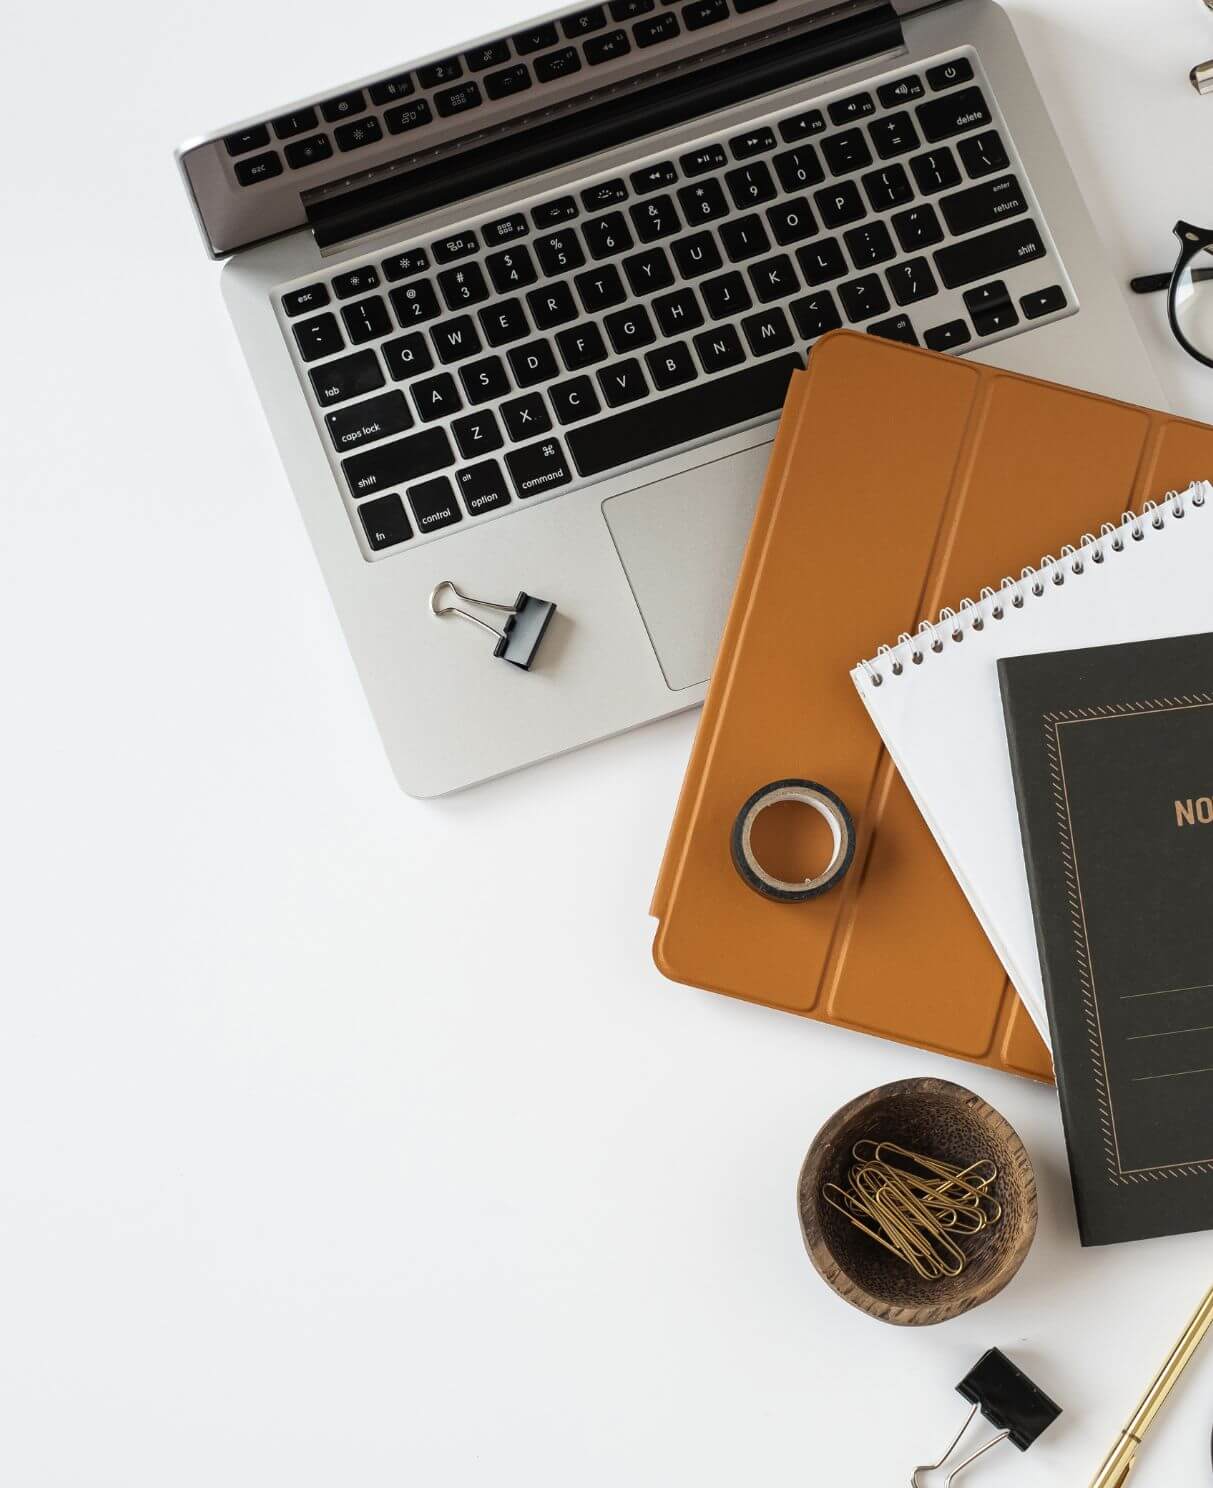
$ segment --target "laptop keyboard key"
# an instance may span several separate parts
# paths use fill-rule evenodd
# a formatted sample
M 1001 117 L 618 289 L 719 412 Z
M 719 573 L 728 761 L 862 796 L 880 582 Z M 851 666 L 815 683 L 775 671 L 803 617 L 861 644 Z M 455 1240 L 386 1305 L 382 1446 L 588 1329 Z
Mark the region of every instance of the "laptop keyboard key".
M 690 0 L 689 4 L 684 5 L 682 11 L 683 17 L 688 30 L 695 31 L 724 21 L 729 18 L 728 0 Z
M 329 311 L 306 321 L 295 322 L 292 327 L 300 355 L 305 362 L 311 362 L 343 350 L 345 344 L 335 316 Z
M 568 371 L 575 372 L 606 359 L 608 352 L 601 333 L 596 325 L 590 323 L 567 329 L 558 333 L 556 339 L 557 347 Z
M 926 346 L 932 350 L 939 352 L 948 351 L 958 346 L 968 343 L 972 338 L 967 324 L 964 319 L 956 319 L 925 330 L 923 338 Z
M 531 27 L 514 35 L 512 39 L 516 51 L 521 57 L 541 50 L 556 45 L 559 39 L 555 24 L 549 23 Z
M 601 404 L 591 379 L 587 376 L 581 376 L 551 387 L 550 394 L 553 408 L 559 423 L 564 426 L 580 422 L 601 412 Z
M 627 293 L 617 269 L 612 266 L 607 266 L 579 275 L 575 281 L 577 291 L 588 314 L 597 314 L 621 304 L 627 299 Z
M 480 320 L 489 346 L 498 347 L 523 339 L 530 334 L 530 327 L 520 299 L 502 300 L 480 312 Z
M 331 287 L 338 299 L 343 300 L 364 294 L 379 287 L 379 277 L 376 269 L 369 265 L 334 276 Z
M 672 40 L 681 34 L 681 28 L 676 14 L 670 10 L 661 14 L 640 22 L 632 29 L 638 48 L 645 49 Z
M 632 249 L 634 240 L 623 212 L 610 212 L 585 223 L 583 234 L 592 259 L 598 261 Z
M 528 248 L 520 245 L 489 255 L 485 261 L 491 281 L 499 294 L 507 294 L 535 283 L 539 276 Z
M 861 224 L 844 233 L 844 240 L 856 269 L 868 268 L 895 257 L 896 250 L 887 228 L 881 220 Z
M 969 178 L 978 178 L 1006 168 L 1009 162 L 1006 150 L 996 130 L 990 130 L 977 136 L 959 141 L 957 148 Z
M 959 236 L 1010 218 L 1021 215 L 1029 210 L 1028 203 L 1016 177 L 1004 174 L 939 199 L 938 205 L 951 232 Z
M 512 66 L 488 74 L 484 80 L 486 94 L 492 101 L 514 96 L 530 89 L 533 85 L 531 74 L 525 63 L 517 63 Z
M 754 214 L 722 224 L 719 231 L 722 243 L 731 262 L 742 262 L 769 251 L 771 243 L 761 218 Z
M 384 113 L 384 120 L 390 134 L 400 134 L 432 123 L 432 114 L 428 101 L 422 98 L 395 106 Z
M 724 168 L 728 162 L 724 147 L 717 142 L 684 154 L 680 158 L 679 163 L 686 177 L 694 177 L 712 172 Z
M 434 365 L 433 357 L 425 337 L 420 333 L 410 333 L 384 343 L 381 349 L 387 362 L 389 371 L 394 380 L 405 380 L 432 370 Z
M 438 275 L 438 284 L 448 309 L 455 310 L 480 303 L 488 298 L 490 292 L 480 266 L 474 263 L 445 270 Z
M 650 198 L 631 207 L 630 213 L 637 237 L 641 243 L 653 243 L 682 229 L 672 198 L 666 195 Z
M 881 212 L 902 206 L 913 199 L 914 192 L 906 173 L 900 165 L 893 165 L 883 169 L 866 174 L 862 178 L 864 188 L 874 211 Z
M 870 324 L 866 329 L 869 334 L 915 346 L 919 343 L 910 318 L 904 314 L 900 314 L 883 321 Z
M 408 495 L 419 532 L 423 534 L 449 526 L 463 519 L 449 477 L 441 476 L 409 489 Z
M 826 138 L 820 147 L 832 174 L 838 177 L 872 165 L 872 155 L 862 130 L 854 128 Z
M 456 478 L 456 485 L 468 514 L 474 516 L 508 505 L 511 499 L 510 492 L 498 462 L 490 459 L 459 471 Z
M 556 277 L 563 273 L 583 267 L 586 260 L 575 230 L 571 229 L 550 234 L 535 242 L 535 251 L 544 274 L 550 277 Z
M 722 265 L 722 260 L 714 238 L 711 234 L 705 231 L 677 240 L 669 246 L 682 278 L 690 280 L 719 269 Z
M 340 151 L 348 153 L 381 141 L 384 135 L 378 119 L 373 116 L 367 116 L 361 119 L 338 126 L 334 131 L 334 138 Z
M 320 309 L 330 303 L 329 289 L 322 283 L 316 283 L 282 295 L 282 304 L 284 312 L 288 317 L 295 317 L 306 312 Z
M 1045 248 L 1034 222 L 1029 219 L 1022 219 L 979 236 L 945 246 L 934 253 L 936 266 L 945 287 L 952 288 L 1005 272 L 1018 264 L 1031 262 L 1045 256 Z
M 704 316 L 693 290 L 684 288 L 673 293 L 660 297 L 653 302 L 652 308 L 662 335 L 672 338 L 698 328 L 704 324 Z
M 550 438 L 506 454 L 506 463 L 518 496 L 523 499 L 566 485 L 572 480 L 572 473 L 558 439 Z
M 824 171 L 814 148 L 807 144 L 775 156 L 773 163 L 785 192 L 792 193 L 820 183 L 824 178 Z
M 769 304 L 797 292 L 800 286 L 791 258 L 786 253 L 751 266 L 748 272 L 757 299 L 760 304 Z
M 746 354 L 734 326 L 726 325 L 708 331 L 694 338 L 695 348 L 705 372 L 712 376 L 743 363 L 746 359 Z
M 405 431 L 412 426 L 413 420 L 403 393 L 398 390 L 392 390 L 353 406 L 328 414 L 325 420 L 334 448 L 341 454 Z
M 551 345 L 545 340 L 536 340 L 512 349 L 507 354 L 516 383 L 521 388 L 530 388 L 558 376 L 559 370 Z
M 398 320 L 403 330 L 427 321 L 440 313 L 440 306 L 433 286 L 426 281 L 418 281 L 390 291 L 389 295 Z
M 688 226 L 697 227 L 728 215 L 729 205 L 718 182 L 712 178 L 679 189 L 678 196 Z
M 460 370 L 460 376 L 469 403 L 474 406 L 503 397 L 510 392 L 512 386 L 501 357 L 491 356 L 478 361 L 466 364 Z
M 361 90 L 355 90 L 333 98 L 320 105 L 323 118 L 330 123 L 336 123 L 364 112 L 366 105 L 365 97 Z
M 607 403 L 612 408 L 634 402 L 646 396 L 648 389 L 639 361 L 635 359 L 624 360 L 598 372 L 598 379 Z
M 797 329 L 804 340 L 809 341 L 841 326 L 841 319 L 833 297 L 829 291 L 822 290 L 793 302 L 790 308 Z
M 419 432 L 346 458 L 342 463 L 343 470 L 353 496 L 357 497 L 411 482 L 438 471 L 453 462 L 453 452 L 446 432 L 441 427 Z
M 803 198 L 798 198 L 769 208 L 767 215 L 771 230 L 777 244 L 785 246 L 801 241 L 812 236 L 817 230 L 817 224 L 807 200 Z
M 472 317 L 465 315 L 443 323 L 432 330 L 431 335 L 440 363 L 448 365 L 478 354 L 482 351 L 483 345 Z
M 867 215 L 860 193 L 854 182 L 839 182 L 828 189 L 815 193 L 815 198 L 824 226 L 831 229 L 841 227 L 860 220 Z
M 733 271 L 704 282 L 700 288 L 709 315 L 716 320 L 728 319 L 751 308 L 753 301 L 741 272 Z
M 367 349 L 310 371 L 309 376 L 318 403 L 323 407 L 359 396 L 384 386 L 385 379 L 378 360 L 373 350 Z
M 394 283 L 413 277 L 429 268 L 430 263 L 428 254 L 422 249 L 409 249 L 401 252 L 382 262 L 383 272 L 388 281 Z
M 420 418 L 424 422 L 428 423 L 449 416 L 462 410 L 463 405 L 452 374 L 441 373 L 436 376 L 413 383 L 410 390 Z
M 620 354 L 650 345 L 657 339 L 648 311 L 642 306 L 635 306 L 607 316 L 605 322 L 607 334 L 615 351 Z
M 642 195 L 674 185 L 678 178 L 677 167 L 670 161 L 662 161 L 631 174 L 630 179 L 633 190 Z
M 918 121 L 924 135 L 929 142 L 938 141 L 991 124 L 991 115 L 980 88 L 974 86 L 948 93 L 917 106 Z
M 847 272 L 847 264 L 840 245 L 835 239 L 826 238 L 800 249 L 797 256 L 806 283 L 810 286 L 820 285 L 841 277 Z
M 1032 320 L 1065 308 L 1067 302 L 1065 293 L 1060 285 L 1054 285 L 1044 289 L 1021 297 L 1021 307 L 1027 319 Z
M 875 105 L 870 93 L 862 92 L 832 103 L 827 107 L 832 124 L 842 125 L 870 115 L 875 111 Z
M 626 201 L 628 194 L 627 187 L 622 178 L 615 178 L 584 189 L 581 193 L 582 204 L 587 212 L 598 212 Z
M 552 427 L 552 421 L 542 394 L 533 393 L 512 400 L 502 405 L 500 411 L 510 438 L 514 443 L 520 443 L 549 431 Z
M 537 330 L 546 330 L 571 322 L 579 316 L 571 291 L 566 283 L 557 283 L 531 291 L 526 298 Z
M 933 206 L 924 203 L 892 216 L 891 222 L 903 250 L 908 251 L 930 246 L 941 241 L 944 235 L 942 226 Z
M 914 158 L 910 164 L 920 191 L 926 196 L 959 185 L 961 178 L 954 155 L 949 147 L 943 146 Z
M 600 65 L 627 55 L 631 49 L 627 32 L 621 29 L 599 36 L 594 36 L 585 42 L 584 51 L 586 61 L 592 66 Z
M 392 494 L 362 504 L 358 510 L 368 545 L 375 552 L 411 539 L 413 532 L 399 495 Z
M 738 209 L 746 210 L 773 200 L 777 194 L 776 184 L 765 162 L 759 161 L 730 171 L 724 176 L 731 196 Z
M 958 58 L 928 69 L 926 74 L 927 82 L 933 91 L 939 91 L 971 80 L 973 76 L 972 64 L 965 58 Z
M 483 226 L 480 232 L 487 247 L 497 247 L 512 242 L 518 238 L 527 236 L 530 231 L 530 226 L 524 213 L 517 212 Z
M 343 306 L 341 312 L 351 343 L 357 345 L 389 334 L 393 328 L 386 304 L 380 296 L 372 296 Z
M 843 284 L 838 289 L 838 294 L 848 318 L 851 322 L 860 322 L 874 315 L 887 312 L 890 306 L 879 277 L 873 273 Z
M 781 309 L 773 308 L 763 313 L 749 317 L 741 323 L 741 329 L 754 356 L 763 356 L 784 350 L 793 345 L 794 338 L 786 317 Z
M 541 83 L 546 83 L 580 72 L 582 65 L 580 55 L 576 48 L 571 46 L 537 57 L 533 65 L 536 76 Z
M 668 257 L 663 249 L 655 248 L 623 260 L 623 268 L 635 295 L 646 295 L 670 287 L 674 282 L 674 274 Z
M 869 134 L 880 159 L 889 160 L 919 147 L 920 140 L 908 112 L 901 112 L 873 122 L 869 127 Z
M 886 277 L 896 303 L 900 306 L 912 304 L 938 293 L 938 286 L 929 265 L 923 256 L 895 265 L 886 271 Z
M 460 453 L 466 460 L 489 454 L 501 448 L 505 443 L 498 424 L 491 410 L 486 409 L 454 420 L 450 428 Z
M 418 70 L 418 78 L 422 88 L 431 89 L 455 82 L 463 75 L 463 65 L 458 57 L 451 57 L 424 66 Z
M 284 152 L 288 164 L 292 170 L 301 169 L 331 158 L 333 151 L 329 138 L 323 134 L 316 134 L 286 145 Z
M 694 381 L 697 375 L 697 370 L 689 348 L 683 343 L 678 342 L 647 353 L 645 358 L 654 387 L 660 392 Z
M 774 131 L 768 127 L 760 127 L 730 138 L 729 149 L 734 159 L 739 161 L 749 159 L 757 155 L 766 153 L 778 147 Z
M 228 157 L 235 157 L 269 145 L 270 141 L 269 131 L 264 124 L 259 124 L 226 136 L 224 142 Z M 303 127 L 313 127 L 316 121 L 313 114 L 312 125 Z

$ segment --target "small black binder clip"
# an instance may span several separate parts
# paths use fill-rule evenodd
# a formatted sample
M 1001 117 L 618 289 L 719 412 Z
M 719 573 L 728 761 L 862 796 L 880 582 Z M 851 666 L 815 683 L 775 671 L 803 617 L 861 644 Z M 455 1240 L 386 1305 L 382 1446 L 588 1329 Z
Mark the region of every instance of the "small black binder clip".
M 437 616 L 454 615 L 480 627 L 498 638 L 493 653 L 494 657 L 503 659 L 525 671 L 530 669 L 548 627 L 556 611 L 557 604 L 520 592 L 512 605 L 475 599 L 465 594 L 451 581 L 441 581 L 430 594 L 431 611 Z M 464 603 L 502 612 L 507 616 L 500 629 L 475 615 L 452 604 L 439 605 L 439 594 L 448 589 Z
M 911 1488 L 927 1488 L 921 1475 L 944 1468 L 957 1450 L 979 1411 L 999 1432 L 952 1469 L 944 1486 L 948 1488 L 962 1471 L 1003 1441 L 1009 1440 L 1021 1451 L 1026 1451 L 1062 1411 L 997 1348 L 988 1350 L 955 1388 L 973 1406 L 961 1429 L 941 1458 L 936 1463 L 920 1465 L 911 1476 Z

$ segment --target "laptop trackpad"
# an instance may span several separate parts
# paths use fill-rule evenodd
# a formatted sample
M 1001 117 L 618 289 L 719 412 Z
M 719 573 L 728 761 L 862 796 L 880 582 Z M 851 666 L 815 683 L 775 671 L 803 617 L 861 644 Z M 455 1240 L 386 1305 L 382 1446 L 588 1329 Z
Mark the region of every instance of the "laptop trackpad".
M 769 457 L 771 441 L 767 439 L 753 448 L 712 461 L 604 501 L 603 512 L 669 689 L 679 690 L 704 682 L 710 674 Z

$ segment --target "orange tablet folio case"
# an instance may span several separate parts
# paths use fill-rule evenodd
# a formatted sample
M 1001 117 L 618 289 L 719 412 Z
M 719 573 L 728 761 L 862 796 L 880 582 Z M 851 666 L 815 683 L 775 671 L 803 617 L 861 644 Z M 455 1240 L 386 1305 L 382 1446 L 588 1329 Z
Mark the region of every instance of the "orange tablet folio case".
M 964 594 L 971 596 L 1128 509 L 1213 472 L 1213 428 L 1058 386 L 842 330 L 824 338 L 792 381 L 653 899 L 655 963 L 675 980 L 1044 1080 L 1052 1078 L 1051 1059 L 877 736 L 847 674 L 856 661 Z M 758 786 L 790 776 L 817 780 L 843 797 L 857 824 L 856 862 L 838 888 L 807 902 L 786 905 L 765 899 L 743 884 L 730 859 L 729 834 L 740 807 Z M 940 737 L 940 749 L 964 749 L 963 737 Z

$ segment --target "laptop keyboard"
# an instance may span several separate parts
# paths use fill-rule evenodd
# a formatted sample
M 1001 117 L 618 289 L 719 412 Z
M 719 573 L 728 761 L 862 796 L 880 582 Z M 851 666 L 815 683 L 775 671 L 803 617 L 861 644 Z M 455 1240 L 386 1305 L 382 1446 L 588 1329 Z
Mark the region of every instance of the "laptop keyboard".
M 966 51 L 804 109 L 790 111 L 530 204 L 277 292 L 282 320 L 318 424 L 368 557 L 447 532 L 774 415 L 814 339 L 842 325 L 941 351 L 964 351 L 1074 311 L 1074 297 L 974 53 Z

